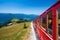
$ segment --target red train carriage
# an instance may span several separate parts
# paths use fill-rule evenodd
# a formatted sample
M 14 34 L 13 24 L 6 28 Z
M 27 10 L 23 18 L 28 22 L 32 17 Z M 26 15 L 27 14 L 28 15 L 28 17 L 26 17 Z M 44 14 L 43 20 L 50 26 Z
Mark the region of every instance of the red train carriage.
M 41 15 L 33 21 L 34 27 L 36 30 L 39 36 L 40 40 L 60 40 L 60 1 L 59 1 L 47 10 Z

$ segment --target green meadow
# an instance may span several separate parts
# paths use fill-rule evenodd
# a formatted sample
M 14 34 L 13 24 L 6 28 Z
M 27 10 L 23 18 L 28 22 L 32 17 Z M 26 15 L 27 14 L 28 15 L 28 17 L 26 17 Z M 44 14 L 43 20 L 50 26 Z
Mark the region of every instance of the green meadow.
M 28 39 L 28 38 L 30 34 L 30 22 L 25 22 L 21 23 L 17 23 L 10 25 L 9 25 L 5 27 L 0 28 L 0 40 L 24 40 Z

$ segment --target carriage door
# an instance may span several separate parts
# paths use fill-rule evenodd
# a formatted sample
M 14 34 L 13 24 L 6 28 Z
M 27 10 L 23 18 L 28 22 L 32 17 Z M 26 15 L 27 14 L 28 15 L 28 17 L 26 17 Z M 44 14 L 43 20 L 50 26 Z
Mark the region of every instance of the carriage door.
M 60 8 L 57 9 L 58 17 L 58 40 L 60 40 Z

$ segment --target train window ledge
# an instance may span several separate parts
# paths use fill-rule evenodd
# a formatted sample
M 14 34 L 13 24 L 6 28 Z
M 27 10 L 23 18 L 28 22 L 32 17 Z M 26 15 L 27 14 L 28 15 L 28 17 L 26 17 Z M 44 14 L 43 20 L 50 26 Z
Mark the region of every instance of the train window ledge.
M 43 27 L 41 28 L 45 31 L 47 30 Z

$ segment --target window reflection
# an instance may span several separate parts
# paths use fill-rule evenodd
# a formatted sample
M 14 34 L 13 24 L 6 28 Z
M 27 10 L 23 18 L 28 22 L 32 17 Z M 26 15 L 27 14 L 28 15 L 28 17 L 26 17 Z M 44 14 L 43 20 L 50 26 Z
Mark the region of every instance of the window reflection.
M 44 27 L 45 29 L 46 23 L 46 16 L 43 16 L 42 19 L 42 27 Z

